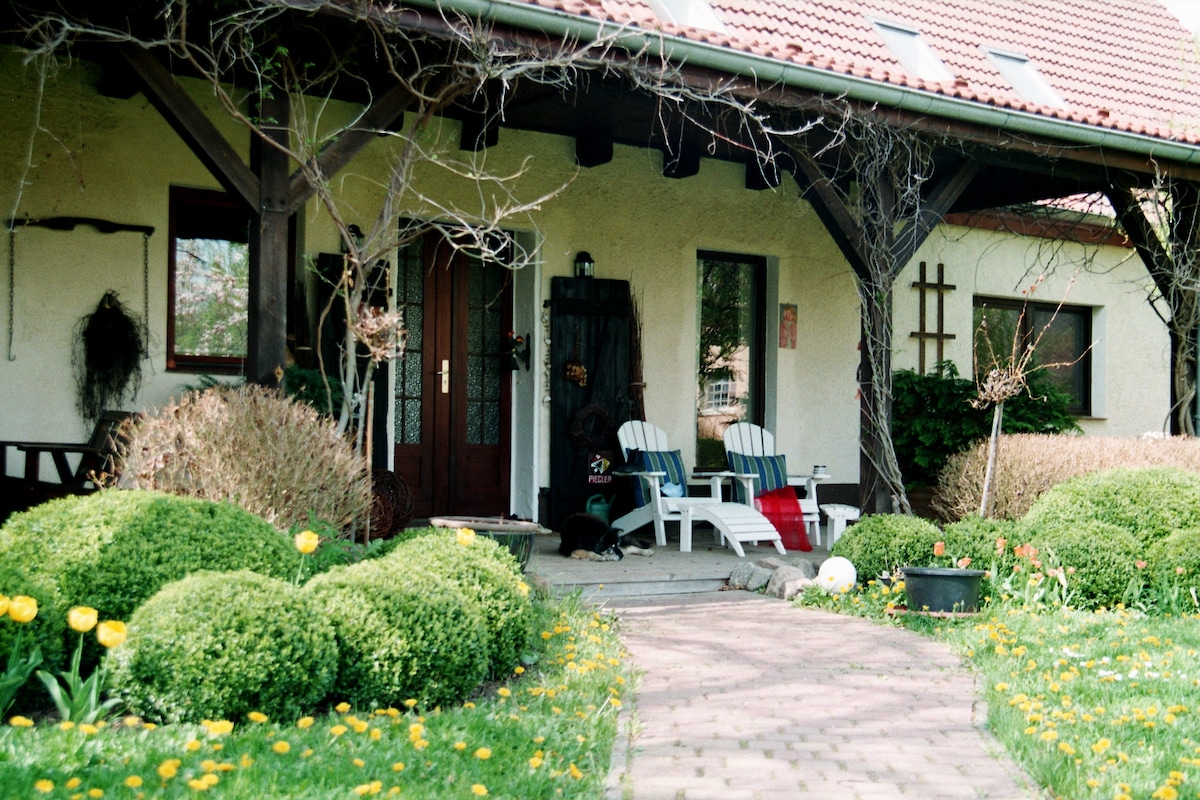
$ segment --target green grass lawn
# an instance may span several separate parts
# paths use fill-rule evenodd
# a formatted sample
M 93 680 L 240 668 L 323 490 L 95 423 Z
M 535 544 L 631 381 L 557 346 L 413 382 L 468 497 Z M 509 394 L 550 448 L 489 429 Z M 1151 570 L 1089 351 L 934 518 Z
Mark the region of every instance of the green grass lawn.
M 806 594 L 804 603 L 875 618 L 886 624 L 898 624 L 940 638 L 960 652 L 976 670 L 987 702 L 989 727 L 1024 771 L 1054 797 L 1066 800 L 1170 800 L 1200 797 L 1200 613 L 1162 614 L 1124 609 L 1084 612 L 1049 604 L 1028 605 L 1019 598 L 992 601 L 978 615 L 953 621 L 913 615 L 887 616 L 888 605 L 903 601 L 903 591 L 874 584 L 840 595 Z
M 619 641 L 609 619 L 573 599 L 538 602 L 537 662 L 516 671 L 509 680 L 482 688 L 472 701 L 453 708 L 420 709 L 401 702 L 392 709 L 356 709 L 342 705 L 318 716 L 292 720 L 249 719 L 157 727 L 117 716 L 99 727 L 10 719 L 0 729 L 0 796 L 6 798 L 136 798 L 140 797 L 329 798 L 379 795 L 434 799 L 486 797 L 519 799 L 602 796 L 621 702 L 630 687 Z

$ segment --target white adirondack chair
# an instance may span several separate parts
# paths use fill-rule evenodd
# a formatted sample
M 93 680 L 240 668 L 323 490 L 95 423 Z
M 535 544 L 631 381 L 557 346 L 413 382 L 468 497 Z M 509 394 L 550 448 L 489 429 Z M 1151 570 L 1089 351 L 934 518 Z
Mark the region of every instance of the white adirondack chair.
M 726 451 L 751 456 L 776 456 L 774 435 L 755 423 L 739 422 L 727 426 L 723 436 Z M 796 474 L 787 475 L 789 486 L 805 486 L 806 497 L 799 500 L 802 515 L 808 535 L 815 544 L 821 544 L 820 513 L 817 497 L 817 482 L 827 479 L 828 475 Z
M 652 522 L 658 546 L 666 546 L 665 521 L 678 521 L 680 528 L 680 552 L 691 552 L 693 519 L 711 523 L 723 541 L 735 550 L 739 557 L 745 557 L 742 542 L 771 541 L 780 554 L 786 553 L 779 533 L 765 516 L 749 505 L 722 501 L 721 484 L 725 478 L 734 477 L 732 473 L 726 472 L 711 476 L 713 494 L 708 497 L 687 497 L 687 475 L 676 475 L 683 496 L 669 496 L 663 492 L 668 471 L 644 470 L 629 473 L 643 482 L 643 488 L 647 496 L 646 503 L 613 522 L 612 527 L 628 533 Z M 652 453 L 667 454 L 671 453 L 666 435 L 661 429 L 642 421 L 628 421 L 618 429 L 618 440 L 628 460 L 633 450 Z M 753 476 L 742 476 L 747 483 L 747 496 L 753 496 Z M 675 460 L 663 455 L 664 462 Z M 682 472 L 681 464 L 676 471 Z

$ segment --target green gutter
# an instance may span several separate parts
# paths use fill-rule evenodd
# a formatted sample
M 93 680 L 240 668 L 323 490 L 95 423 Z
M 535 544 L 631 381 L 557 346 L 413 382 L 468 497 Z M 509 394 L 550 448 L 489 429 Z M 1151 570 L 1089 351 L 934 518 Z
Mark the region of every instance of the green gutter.
M 1143 135 L 1107 129 L 1081 123 L 996 107 L 770 58 L 664 34 L 649 32 L 511 0 L 408 0 L 412 5 L 457 11 L 478 18 L 556 36 L 592 41 L 604 36 L 613 36 L 616 44 L 636 53 L 645 49 L 657 57 L 752 78 L 766 85 L 779 84 L 912 112 L 971 123 L 1004 132 L 1059 139 L 1072 144 L 1120 150 L 1153 159 L 1193 165 L 1200 164 L 1200 147 Z

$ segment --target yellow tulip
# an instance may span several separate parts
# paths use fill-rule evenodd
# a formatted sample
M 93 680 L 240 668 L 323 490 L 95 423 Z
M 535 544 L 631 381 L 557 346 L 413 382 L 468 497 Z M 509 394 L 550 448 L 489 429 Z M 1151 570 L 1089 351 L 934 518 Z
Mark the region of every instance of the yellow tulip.
M 310 530 L 305 530 L 295 535 L 294 540 L 294 544 L 299 551 L 304 554 L 310 554 L 317 549 L 320 540 L 318 535 L 314 532 Z
M 7 611 L 9 616 L 15 621 L 19 623 L 27 623 L 36 617 L 38 610 L 38 606 L 37 602 L 34 598 L 22 595 L 12 597 L 9 601 Z
M 98 612 L 94 608 L 83 606 L 78 606 L 70 609 L 68 613 L 68 623 L 71 629 L 81 633 L 86 633 L 96 626 L 98 619 Z
M 107 648 L 113 648 L 121 645 L 126 640 L 127 630 L 124 622 L 110 620 L 99 623 L 96 629 L 97 639 L 101 645 Z

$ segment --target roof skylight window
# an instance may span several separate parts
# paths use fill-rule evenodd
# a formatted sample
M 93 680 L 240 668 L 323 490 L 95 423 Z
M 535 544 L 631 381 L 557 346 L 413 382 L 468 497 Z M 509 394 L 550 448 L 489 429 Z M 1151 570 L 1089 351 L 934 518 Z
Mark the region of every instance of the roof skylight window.
M 1009 82 L 1020 97 L 1026 101 L 1038 104 L 1060 107 L 1064 106 L 1064 101 L 1040 73 L 1034 64 L 1023 54 L 989 48 L 983 48 L 988 58 L 1005 79 Z
M 910 75 L 931 82 L 945 82 L 953 80 L 954 75 L 928 45 L 916 28 L 894 22 L 879 20 L 872 20 L 872 24 L 892 54 Z
M 728 32 L 726 27 L 706 0 L 647 0 L 650 7 L 660 19 L 683 26 L 698 28 L 714 32 Z

